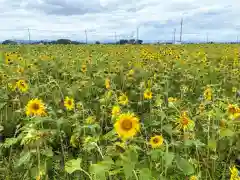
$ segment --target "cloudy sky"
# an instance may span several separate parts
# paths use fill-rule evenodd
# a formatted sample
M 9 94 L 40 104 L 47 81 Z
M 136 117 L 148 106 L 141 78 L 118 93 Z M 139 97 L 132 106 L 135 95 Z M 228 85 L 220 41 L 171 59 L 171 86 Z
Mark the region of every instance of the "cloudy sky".
M 139 38 L 145 40 L 157 41 L 172 40 L 174 28 L 176 28 L 176 40 L 179 40 L 180 24 L 181 18 L 183 18 L 183 40 L 203 40 L 216 41 L 222 41 L 229 40 L 236 41 L 238 34 L 240 39 L 240 4 L 239 0 L 0 0 L 0 40 L 11 39 L 28 39 L 28 27 L 32 40 L 49 39 L 68 38 L 72 40 L 85 40 L 87 34 L 88 41 L 103 40 L 115 40 L 115 32 L 117 38 L 136 38 L 138 29 Z

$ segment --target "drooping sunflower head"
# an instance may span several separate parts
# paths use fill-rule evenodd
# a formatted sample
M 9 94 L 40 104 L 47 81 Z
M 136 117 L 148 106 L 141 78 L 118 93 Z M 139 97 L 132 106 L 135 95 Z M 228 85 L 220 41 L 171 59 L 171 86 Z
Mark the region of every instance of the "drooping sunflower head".
M 22 92 L 26 92 L 28 89 L 28 85 L 25 80 L 20 80 L 16 82 L 16 85 L 18 89 Z
M 122 95 L 118 98 L 119 104 L 123 105 L 127 105 L 128 103 L 128 97 L 124 94 L 120 94 Z
M 67 96 L 66 98 L 65 96 L 64 105 L 67 110 L 73 110 L 74 108 L 74 99 Z
M 29 116 L 42 116 L 46 115 L 45 109 L 46 110 L 44 103 L 42 102 L 43 101 L 37 98 L 34 99 L 30 100 L 27 105 L 26 108 L 26 115 Z
M 164 140 L 162 136 L 161 135 L 158 135 L 151 137 L 150 142 L 149 142 L 152 147 L 153 148 L 157 148 L 161 146 L 162 146 Z
M 140 125 L 138 117 L 137 117 L 132 113 L 126 113 L 119 115 L 119 116 L 116 121 L 114 125 L 114 127 L 119 136 L 123 139 L 127 139 L 131 138 L 136 135 L 139 130 L 140 132 Z
M 152 93 L 150 89 L 146 89 L 144 92 L 144 98 L 147 99 L 152 99 Z

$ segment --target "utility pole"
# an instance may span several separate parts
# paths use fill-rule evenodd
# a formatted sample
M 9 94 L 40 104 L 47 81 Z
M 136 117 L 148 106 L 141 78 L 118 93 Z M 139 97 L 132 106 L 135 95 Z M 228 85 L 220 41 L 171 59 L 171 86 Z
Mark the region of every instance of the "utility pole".
M 85 30 L 85 37 L 86 41 L 85 39 L 86 44 L 88 44 L 88 41 L 87 30 Z
M 183 22 L 183 18 L 181 18 L 181 22 L 180 35 L 180 42 L 182 42 L 182 30 Z
M 137 27 L 137 35 L 136 44 L 138 44 L 139 36 L 139 27 Z
M 114 32 L 115 40 L 115 44 L 117 44 L 117 37 L 116 32 Z
M 31 44 L 31 40 L 30 29 L 28 27 L 28 36 L 29 44 Z
M 237 39 L 236 43 L 238 43 L 239 39 L 238 41 L 238 37 L 237 35 Z
M 208 34 L 207 32 L 206 36 L 207 44 L 208 42 Z
M 173 35 L 173 44 L 175 44 L 175 40 L 176 32 L 176 28 L 174 28 Z

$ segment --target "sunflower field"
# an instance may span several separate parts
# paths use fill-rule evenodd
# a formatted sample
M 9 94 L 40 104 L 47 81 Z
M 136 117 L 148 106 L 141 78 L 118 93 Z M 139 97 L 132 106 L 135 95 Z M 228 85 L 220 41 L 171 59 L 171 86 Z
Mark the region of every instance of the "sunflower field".
M 9 180 L 240 180 L 238 169 L 240 149 L 239 131 L 240 117 L 240 45 L 229 45 L 213 44 L 211 45 L 64 45 L 0 45 L 0 179 Z

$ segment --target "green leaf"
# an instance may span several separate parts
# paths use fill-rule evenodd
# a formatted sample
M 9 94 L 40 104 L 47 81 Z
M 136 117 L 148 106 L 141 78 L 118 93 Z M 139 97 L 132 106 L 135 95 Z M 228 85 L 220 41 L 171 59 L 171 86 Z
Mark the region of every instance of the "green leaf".
M 208 142 L 208 148 L 215 152 L 216 150 L 217 143 L 216 140 L 212 139 L 211 138 Z
M 123 164 L 123 169 L 126 179 L 127 179 L 131 178 L 133 174 L 132 174 L 134 169 L 134 165 L 130 163 L 126 162 Z
M 65 171 L 70 174 L 72 174 L 74 171 L 81 170 L 81 165 L 82 159 L 80 158 L 76 159 L 73 159 L 66 162 L 65 167 Z
M 4 143 L 4 147 L 6 148 L 10 147 L 18 142 L 18 139 L 16 138 L 6 138 L 5 142 Z
M 170 124 L 165 125 L 163 126 L 163 130 L 171 136 L 173 132 L 172 129 L 172 125 Z
M 175 155 L 173 154 L 175 153 L 169 152 L 165 152 L 164 154 L 164 158 L 165 164 L 164 165 L 168 167 L 169 166 L 171 165 Z
M 161 158 L 163 154 L 162 150 L 158 149 L 155 149 L 150 152 L 151 159 L 155 161 L 160 160 L 160 158 Z
M 152 178 L 151 172 L 148 168 L 144 168 L 140 170 L 139 180 L 151 180 Z
M 49 149 L 44 149 L 41 153 L 46 156 L 49 157 L 53 157 L 53 153 L 51 148 L 47 148 Z
M 177 165 L 180 170 L 184 172 L 183 173 L 186 175 L 189 175 L 194 174 L 194 169 L 192 165 L 185 159 L 181 158 L 178 157 L 176 160 Z
M 232 130 L 228 129 L 221 129 L 220 132 L 220 137 L 223 137 L 221 138 L 226 137 L 230 137 L 234 135 L 234 132 Z
M 20 159 L 19 158 L 15 165 L 17 167 L 22 166 L 20 165 L 26 164 L 30 161 L 31 157 L 31 153 L 29 152 L 25 152 L 27 153 L 21 154 Z

